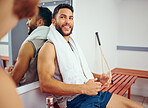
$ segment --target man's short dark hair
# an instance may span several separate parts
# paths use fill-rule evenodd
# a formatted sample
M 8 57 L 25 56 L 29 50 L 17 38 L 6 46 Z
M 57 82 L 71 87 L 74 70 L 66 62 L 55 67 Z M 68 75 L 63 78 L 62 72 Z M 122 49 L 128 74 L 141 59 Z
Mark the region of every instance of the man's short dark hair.
M 45 24 L 45 26 L 50 26 L 52 22 L 52 13 L 48 8 L 44 7 L 39 7 L 39 12 L 38 17 L 43 19 L 43 20 Z
M 53 14 L 53 18 L 55 18 L 56 14 L 58 13 L 60 9 L 65 8 L 67 8 L 71 10 L 73 14 L 74 11 L 72 6 L 68 4 L 61 4 L 57 6 L 54 10 Z

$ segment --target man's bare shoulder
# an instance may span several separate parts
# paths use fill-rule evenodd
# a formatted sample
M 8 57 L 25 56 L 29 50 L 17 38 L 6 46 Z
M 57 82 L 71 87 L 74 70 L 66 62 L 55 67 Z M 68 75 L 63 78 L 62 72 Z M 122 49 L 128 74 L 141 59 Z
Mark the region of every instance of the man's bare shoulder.
M 44 45 L 51 48 L 54 48 L 54 44 L 48 41 L 47 41 Z
M 33 45 L 31 44 L 32 43 L 28 41 L 26 42 L 20 47 L 25 48 L 30 48 L 32 45 L 33 48 Z
M 40 49 L 45 50 L 49 52 L 50 51 L 54 51 L 55 49 L 54 44 L 50 42 L 46 42 L 42 47 L 42 48 Z
M 50 43 L 51 42 L 46 42 L 42 47 L 39 52 L 39 55 L 45 56 L 43 55 L 49 55 L 53 57 L 55 57 L 55 48 L 54 44 Z
M 24 43 L 21 47 L 19 51 L 19 55 L 17 56 L 28 56 L 32 58 L 34 53 L 34 49 L 32 44 L 29 42 L 25 42 L 27 43 Z

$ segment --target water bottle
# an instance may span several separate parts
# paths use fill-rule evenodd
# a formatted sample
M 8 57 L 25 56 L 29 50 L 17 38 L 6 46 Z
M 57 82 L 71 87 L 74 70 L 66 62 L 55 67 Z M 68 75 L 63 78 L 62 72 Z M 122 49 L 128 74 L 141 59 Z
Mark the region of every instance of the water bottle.
M 52 96 L 48 96 L 47 98 L 46 96 L 46 108 L 54 108 L 54 101 Z

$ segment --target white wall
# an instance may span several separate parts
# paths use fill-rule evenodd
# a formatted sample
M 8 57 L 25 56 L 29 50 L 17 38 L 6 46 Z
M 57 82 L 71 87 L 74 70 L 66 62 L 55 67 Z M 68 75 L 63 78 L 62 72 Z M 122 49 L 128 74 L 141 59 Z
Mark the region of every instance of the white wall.
M 117 44 L 119 45 L 128 46 L 133 46 L 148 47 L 148 9 L 148 1 L 146 0 L 123 0 L 119 6 L 119 32 Z M 118 51 L 118 55 L 117 60 L 118 67 L 131 68 L 143 70 L 148 70 L 148 58 L 147 60 L 148 56 L 147 52 L 127 51 Z
M 9 56 L 9 52 L 8 45 L 4 44 L 0 44 L 0 56 Z M 0 39 L 0 42 L 8 42 L 8 34 L 5 34 L 7 35 L 3 37 L 1 41 Z
M 146 0 L 122 0 L 118 6 L 119 6 L 119 26 L 118 39 L 117 43 L 118 45 L 127 46 L 133 46 L 148 47 L 148 1 Z M 135 69 L 144 70 L 148 70 L 148 52 L 140 51 L 134 51 L 118 50 L 117 53 L 117 67 L 124 68 Z M 132 93 L 144 96 L 148 96 L 148 83 L 148 79 L 138 79 L 132 88 Z
M 8 45 L 2 44 L 0 44 L 0 56 L 9 56 L 9 52 Z
M 91 71 L 100 72 L 101 72 L 101 66 L 100 62 L 101 60 L 100 55 L 100 51 L 98 47 L 98 42 L 97 44 L 95 32 L 98 31 L 100 36 L 103 50 L 105 56 L 111 68 L 111 69 L 116 67 L 116 45 L 118 26 L 118 12 L 117 5 L 115 0 L 74 0 L 74 15 L 75 23 L 74 21 L 75 26 L 74 29 L 74 33 L 85 55 L 88 62 L 89 66 L 91 69 Z
M 135 46 L 148 47 L 148 34 L 147 30 L 148 26 L 148 1 L 146 0 L 92 0 L 94 1 L 88 0 L 76 0 L 74 1 L 74 5 L 75 13 L 74 11 L 75 23 L 74 34 L 75 34 L 78 41 L 87 59 L 89 65 L 91 69 L 91 71 L 100 72 L 101 67 L 100 58 L 100 51 L 97 46 L 97 42 L 95 40 L 95 32 L 98 31 L 100 35 L 101 40 L 104 53 L 111 68 L 112 69 L 116 67 L 129 68 L 133 69 L 148 70 L 148 56 L 147 52 L 127 51 L 123 50 L 125 51 L 116 50 L 116 46 L 118 45 L 129 46 Z M 132 94 L 142 95 L 144 96 L 148 96 L 147 89 L 148 91 L 147 85 L 148 87 L 147 79 L 138 79 L 132 88 Z
M 148 0 L 122 0 L 118 6 L 119 6 L 119 28 L 118 45 L 135 46 L 137 46 L 148 47 L 148 15 Z

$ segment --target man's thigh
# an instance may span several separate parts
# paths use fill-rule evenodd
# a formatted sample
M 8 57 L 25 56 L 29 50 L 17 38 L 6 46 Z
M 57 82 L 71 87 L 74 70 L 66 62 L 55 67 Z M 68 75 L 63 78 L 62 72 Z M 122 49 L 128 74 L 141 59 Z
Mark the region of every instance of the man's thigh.
M 106 107 L 107 108 L 145 108 L 140 104 L 135 102 L 125 97 L 119 95 L 113 94 L 108 103 Z

